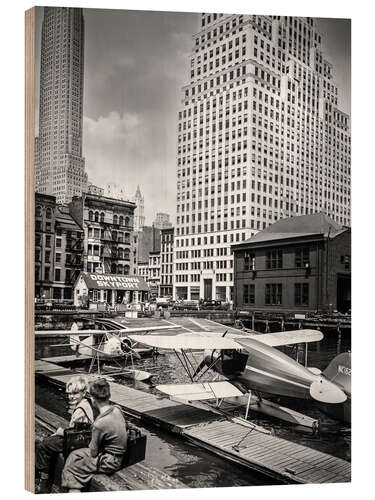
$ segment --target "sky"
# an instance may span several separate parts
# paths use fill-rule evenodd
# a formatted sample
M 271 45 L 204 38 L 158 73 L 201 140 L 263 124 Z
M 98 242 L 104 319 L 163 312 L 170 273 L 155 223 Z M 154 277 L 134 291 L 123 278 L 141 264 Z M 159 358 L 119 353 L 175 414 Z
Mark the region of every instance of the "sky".
M 108 182 L 119 184 L 130 197 L 134 196 L 138 183 L 145 200 L 146 224 L 150 225 L 159 211 L 169 213 L 173 222 L 176 206 L 176 175 L 177 119 L 181 101 L 181 86 L 188 84 L 193 34 L 199 31 L 200 14 L 188 13 L 93 9 L 84 9 L 85 29 L 85 49 L 83 131 L 83 149 L 89 181 L 104 188 Z M 351 55 L 350 20 L 324 18 L 317 20 L 326 57 L 333 64 L 339 91 L 339 107 L 350 115 L 351 77 L 350 71 Z M 40 47 L 40 33 L 44 9 L 38 8 L 36 28 L 37 32 L 36 55 L 36 78 L 39 83 Z M 36 96 L 36 115 L 38 120 L 39 92 L 37 85 Z

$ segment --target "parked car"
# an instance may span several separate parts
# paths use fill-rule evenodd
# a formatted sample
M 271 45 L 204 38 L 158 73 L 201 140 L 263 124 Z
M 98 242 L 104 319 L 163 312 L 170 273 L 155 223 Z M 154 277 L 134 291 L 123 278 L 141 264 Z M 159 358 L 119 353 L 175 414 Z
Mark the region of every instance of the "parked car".
M 183 301 L 176 301 L 172 308 L 172 309 L 177 310 L 198 310 L 199 308 L 199 301 L 195 300 L 189 300 L 191 301 L 185 300 L 181 300 Z
M 157 308 L 158 307 L 167 308 L 171 306 L 172 304 L 172 302 L 170 298 L 168 297 L 160 297 L 156 299 Z
M 200 308 L 203 310 L 208 310 L 223 309 L 223 304 L 221 300 L 205 300 L 200 304 Z

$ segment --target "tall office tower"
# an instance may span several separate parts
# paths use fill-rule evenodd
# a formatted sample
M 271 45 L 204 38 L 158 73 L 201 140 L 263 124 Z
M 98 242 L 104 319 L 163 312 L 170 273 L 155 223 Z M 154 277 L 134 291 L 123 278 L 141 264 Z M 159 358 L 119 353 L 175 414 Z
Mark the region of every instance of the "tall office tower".
M 321 38 L 314 19 L 271 16 L 201 14 L 201 30 L 195 36 L 190 61 L 190 81 L 182 90 L 182 100 L 178 118 L 177 191 L 174 273 L 174 297 L 231 299 L 233 284 L 233 262 L 230 245 L 244 240 L 280 218 L 322 211 L 342 225 L 350 225 L 350 142 L 349 117 L 338 108 L 338 92 L 332 64 L 326 61 L 322 51 Z
M 39 134 L 36 143 L 38 147 L 35 156 L 35 191 L 56 196 L 57 203 L 68 203 L 75 194 L 79 196 L 87 189 L 87 175 L 85 171 L 85 161 L 82 155 L 83 72 L 84 68 L 84 22 L 82 8 L 45 7 L 42 28 L 40 84 Z
M 134 214 L 134 232 L 138 232 L 142 231 L 144 226 L 145 226 L 144 205 L 144 198 L 141 193 L 140 189 L 138 184 L 137 189 L 133 200 L 136 204 L 136 208 Z

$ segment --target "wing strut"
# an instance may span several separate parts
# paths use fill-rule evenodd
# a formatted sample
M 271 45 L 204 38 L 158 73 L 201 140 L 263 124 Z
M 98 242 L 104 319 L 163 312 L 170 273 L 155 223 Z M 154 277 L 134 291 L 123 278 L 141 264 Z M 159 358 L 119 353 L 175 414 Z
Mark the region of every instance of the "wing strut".
M 194 372 L 194 367 L 191 362 L 187 355 L 183 349 L 181 349 L 180 354 L 181 352 L 181 356 L 180 356 L 178 351 L 174 349 L 176 356 L 192 382 L 194 382 L 194 374 L 191 373 L 193 372 Z M 189 365 L 192 371 L 192 372 L 190 371 L 189 367 Z

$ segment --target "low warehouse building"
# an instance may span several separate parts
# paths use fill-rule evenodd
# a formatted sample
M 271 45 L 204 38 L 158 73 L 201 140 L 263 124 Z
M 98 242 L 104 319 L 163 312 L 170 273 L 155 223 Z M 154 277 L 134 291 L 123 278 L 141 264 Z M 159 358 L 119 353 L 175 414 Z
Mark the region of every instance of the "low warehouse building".
M 282 219 L 242 243 L 232 246 L 234 258 L 234 306 L 241 310 L 279 312 L 300 312 L 331 311 L 348 312 L 351 307 L 351 230 L 338 224 L 322 213 Z

